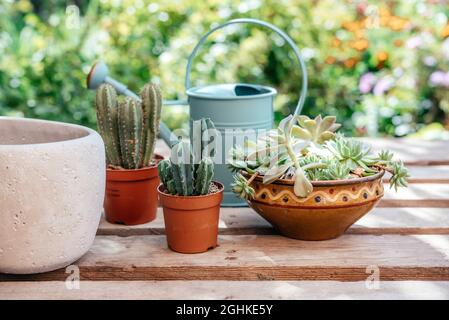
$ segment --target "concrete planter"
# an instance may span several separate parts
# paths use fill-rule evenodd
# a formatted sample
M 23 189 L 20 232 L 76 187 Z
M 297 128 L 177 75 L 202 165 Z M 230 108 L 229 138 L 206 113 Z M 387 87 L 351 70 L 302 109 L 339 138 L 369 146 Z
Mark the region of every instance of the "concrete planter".
M 80 126 L 46 121 L 0 117 L 0 272 L 22 274 L 46 272 L 69 265 L 86 253 L 92 244 L 97 230 L 102 210 L 105 186 L 105 158 L 103 141 L 95 131 Z

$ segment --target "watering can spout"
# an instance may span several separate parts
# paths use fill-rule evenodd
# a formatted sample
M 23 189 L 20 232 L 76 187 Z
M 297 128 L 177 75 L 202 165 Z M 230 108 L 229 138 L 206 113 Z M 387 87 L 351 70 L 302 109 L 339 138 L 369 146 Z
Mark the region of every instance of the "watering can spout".
M 101 61 L 94 64 L 89 73 L 87 77 L 87 86 L 89 89 L 96 90 L 102 83 L 107 83 L 113 86 L 119 94 L 131 97 L 136 99 L 140 101 L 140 97 L 132 91 L 128 89 L 126 85 L 108 76 L 109 71 L 107 65 Z M 170 147 L 172 144 L 172 133 L 165 123 L 161 121 L 159 131 L 159 135 Z M 163 105 L 186 105 L 188 101 L 180 100 L 171 100 L 167 101 L 163 101 Z

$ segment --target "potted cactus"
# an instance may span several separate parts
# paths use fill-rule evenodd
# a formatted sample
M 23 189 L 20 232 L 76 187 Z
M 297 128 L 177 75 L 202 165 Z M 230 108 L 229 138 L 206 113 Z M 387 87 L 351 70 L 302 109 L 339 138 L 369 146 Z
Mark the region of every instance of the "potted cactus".
M 213 145 L 215 130 L 213 123 L 208 119 L 202 119 L 193 122 L 192 139 L 192 144 L 186 141 L 180 141 L 172 147 L 170 159 L 159 161 L 158 170 L 161 183 L 158 189 L 161 204 L 163 208 L 166 233 L 168 245 L 173 251 L 184 253 L 197 253 L 206 251 L 217 246 L 218 227 L 220 204 L 223 198 L 223 184 L 213 181 L 214 171 L 214 165 L 212 158 L 215 152 Z
M 408 172 L 401 161 L 394 161 L 392 152 L 382 151 L 376 155 L 372 154 L 369 148 L 359 141 L 334 133 L 340 126 L 334 117 L 318 117 L 311 119 L 305 116 L 290 116 L 282 120 L 277 130 L 273 130 L 256 141 L 248 141 L 246 145 L 231 149 L 231 156 L 229 160 L 229 167 L 236 172 L 233 191 L 242 198 L 246 199 L 249 205 L 283 234 L 289 237 L 305 240 L 322 240 L 335 238 L 341 235 L 354 223 L 373 208 L 383 195 L 383 187 L 382 178 L 385 172 L 391 173 L 390 186 L 395 188 L 407 185 Z
M 153 155 L 159 127 L 162 102 L 160 88 L 154 84 L 146 84 L 140 94 L 141 100 L 128 97 L 122 99 L 118 97 L 115 89 L 110 84 L 102 84 L 96 91 L 96 108 L 99 131 L 105 143 L 107 165 L 106 182 L 106 195 L 104 205 L 106 218 L 109 222 L 130 225 L 146 223 L 155 219 L 158 203 L 157 193 L 156 189 L 159 183 L 157 172 L 157 162 L 163 158 L 158 155 Z

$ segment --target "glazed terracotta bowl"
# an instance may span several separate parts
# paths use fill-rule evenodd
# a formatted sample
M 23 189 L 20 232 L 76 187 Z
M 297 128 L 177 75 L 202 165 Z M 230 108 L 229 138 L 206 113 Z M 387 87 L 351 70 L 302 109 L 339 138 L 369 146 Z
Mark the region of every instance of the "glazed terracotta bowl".
M 293 181 L 280 179 L 270 184 L 263 185 L 261 177 L 257 177 L 250 185 L 256 190 L 254 199 L 248 201 L 249 206 L 276 228 L 282 234 L 288 237 L 303 240 L 326 240 L 336 238 L 343 234 L 348 228 L 372 209 L 384 194 L 382 179 L 384 170 L 372 176 L 345 180 L 319 181 L 312 182 L 313 186 L 313 191 L 308 197 L 304 198 L 297 197 L 293 191 Z

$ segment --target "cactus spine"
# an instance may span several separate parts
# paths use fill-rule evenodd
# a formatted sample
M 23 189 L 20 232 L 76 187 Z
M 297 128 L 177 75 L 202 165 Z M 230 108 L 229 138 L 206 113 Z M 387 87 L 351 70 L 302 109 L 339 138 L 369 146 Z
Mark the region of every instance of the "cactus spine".
M 161 93 L 159 87 L 155 84 L 146 84 L 142 90 L 140 95 L 142 100 L 143 120 L 144 125 L 142 135 L 142 147 L 141 152 L 142 154 L 140 166 L 148 166 L 153 156 L 155 144 L 159 130 L 159 124 L 161 115 L 162 99 Z
M 118 130 L 118 124 L 117 120 L 118 116 L 118 108 L 117 95 L 115 90 L 110 84 L 103 84 L 97 89 L 96 96 L 96 111 L 98 123 L 98 129 L 104 141 L 106 151 L 107 163 L 114 166 L 121 166 L 121 161 L 120 146 Z
M 192 144 L 182 141 L 173 146 L 171 153 L 170 159 L 159 162 L 158 167 L 159 176 L 166 189 L 170 194 L 183 196 L 204 195 L 208 193 L 214 174 L 214 164 L 210 157 L 215 154 L 215 148 L 211 143 L 214 139 L 215 132 L 208 129 L 215 129 L 214 125 L 210 119 L 201 119 L 194 122 L 192 128 Z
M 161 93 L 158 85 L 146 84 L 141 93 L 141 101 L 127 97 L 124 101 L 118 102 L 117 94 L 114 88 L 108 84 L 103 84 L 97 89 L 96 98 L 96 107 L 99 132 L 103 138 L 105 145 L 108 165 L 115 167 L 121 167 L 127 169 L 137 169 L 150 165 L 153 155 L 155 143 L 158 134 L 162 101 Z

